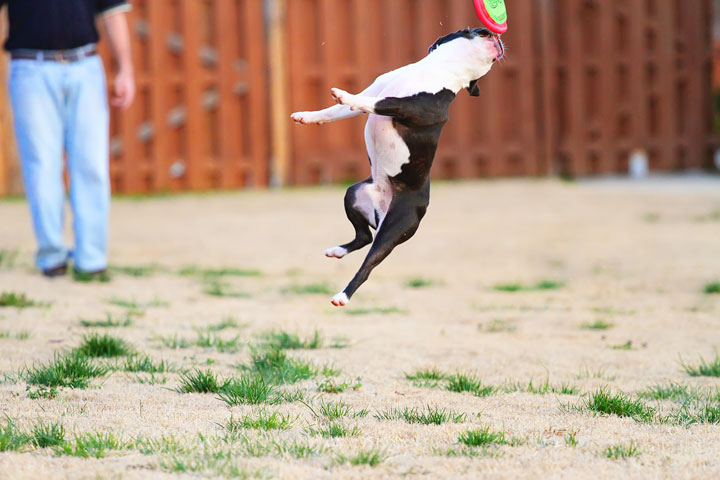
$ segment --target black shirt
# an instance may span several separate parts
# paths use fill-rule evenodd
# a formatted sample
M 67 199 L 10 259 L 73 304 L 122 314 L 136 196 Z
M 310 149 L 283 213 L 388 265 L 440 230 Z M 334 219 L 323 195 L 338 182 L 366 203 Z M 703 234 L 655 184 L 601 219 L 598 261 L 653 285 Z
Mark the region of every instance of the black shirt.
M 117 8 L 130 8 L 126 0 L 0 0 L 0 8 L 8 3 L 9 33 L 5 46 L 6 50 L 22 49 L 59 50 L 71 49 L 97 42 L 99 38 L 95 23 L 96 15 Z

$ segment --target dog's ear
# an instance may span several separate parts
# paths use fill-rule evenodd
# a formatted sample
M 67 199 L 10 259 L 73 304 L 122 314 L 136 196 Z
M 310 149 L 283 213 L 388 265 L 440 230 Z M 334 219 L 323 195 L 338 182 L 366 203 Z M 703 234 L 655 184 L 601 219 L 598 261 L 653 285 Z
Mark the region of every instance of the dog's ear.
M 475 96 L 475 97 L 479 96 L 480 92 L 479 88 L 477 84 L 478 80 L 472 80 L 467 88 L 467 89 L 470 95 L 471 96 Z
M 445 43 L 447 43 L 458 38 L 466 38 L 471 39 L 474 34 L 472 30 L 468 29 L 464 29 L 438 38 L 434 44 L 430 46 L 428 50 L 428 54 L 432 52 L 439 46 Z

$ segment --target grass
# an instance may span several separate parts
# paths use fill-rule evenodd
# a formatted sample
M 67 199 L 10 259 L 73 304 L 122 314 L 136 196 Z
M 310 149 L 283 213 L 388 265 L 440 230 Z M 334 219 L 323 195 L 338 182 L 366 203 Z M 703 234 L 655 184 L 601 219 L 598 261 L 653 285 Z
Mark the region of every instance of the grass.
M 309 433 L 320 435 L 326 438 L 353 437 L 360 435 L 360 429 L 356 426 L 349 427 L 341 422 L 333 421 L 328 424 L 328 425 L 317 430 L 311 429 Z
M 720 424 L 720 396 L 716 396 L 715 398 L 693 399 L 683 402 L 679 409 L 670 416 L 676 423 L 687 426 L 694 424 L 709 424 L 716 425 Z
M 557 290 L 566 286 L 565 282 L 555 280 L 543 279 L 530 286 L 525 285 L 521 283 L 514 283 L 498 284 L 493 286 L 494 290 L 502 292 L 523 292 L 538 291 Z
M 607 321 L 603 319 L 597 319 L 592 322 L 584 323 L 581 325 L 581 329 L 590 330 L 598 330 L 602 331 L 607 330 L 613 327 L 615 323 Z
M 26 293 L 21 293 L 4 291 L 0 293 L 0 307 L 13 307 L 21 309 L 31 307 L 41 306 L 45 305 L 40 302 L 35 301 L 27 297 Z
M 212 331 L 198 331 L 198 336 L 194 343 L 195 346 L 206 348 L 211 348 L 215 349 L 219 352 L 228 353 L 234 353 L 240 350 L 243 344 L 239 335 L 237 335 L 230 339 L 223 339 L 216 333 Z
M 440 425 L 444 423 L 463 423 L 466 419 L 466 414 L 460 413 L 435 406 L 426 405 L 424 411 L 413 408 L 406 407 L 402 410 L 395 408 L 376 413 L 375 418 L 381 420 L 403 420 L 409 423 L 418 423 L 426 425 Z
M 183 349 L 192 347 L 194 344 L 194 342 L 178 336 L 176 333 L 175 335 L 156 338 L 166 347 L 172 349 Z
M 476 377 L 459 373 L 457 373 L 448 377 L 448 383 L 446 387 L 446 390 L 459 393 L 466 392 L 472 393 L 474 395 L 480 397 L 491 395 L 497 391 L 496 387 L 489 385 L 483 385 L 481 380 Z
M 266 403 L 271 404 L 279 403 L 285 400 L 281 393 L 276 391 L 275 386 L 269 383 L 264 378 L 251 374 L 231 379 L 221 386 L 219 393 L 219 398 L 230 406 L 239 405 L 253 405 Z
M 230 432 L 235 432 L 246 429 L 267 430 L 265 431 L 276 430 L 289 430 L 297 420 L 288 414 L 284 414 L 277 411 L 270 413 L 265 409 L 261 409 L 256 415 L 245 415 L 236 420 L 232 416 L 225 427 Z
M 49 423 L 39 422 L 33 426 L 31 437 L 31 443 L 39 448 L 43 448 L 59 446 L 65 442 L 65 430 L 63 425 L 55 422 Z
M 489 333 L 493 333 L 506 332 L 510 333 L 515 332 L 517 328 L 508 321 L 500 318 L 493 319 L 487 326 L 485 330 Z M 484 327 L 480 324 L 479 327 L 481 329 Z
M 107 283 L 111 281 L 111 277 L 108 271 L 95 272 L 95 273 L 88 272 L 84 272 L 73 270 L 72 273 L 72 277 L 74 281 L 84 283 L 90 283 L 96 281 L 102 283 Z
M 55 354 L 54 358 L 46 364 L 41 364 L 37 366 L 25 367 L 19 374 L 31 385 L 40 385 L 48 387 L 56 387 L 87 388 L 91 379 L 103 376 L 108 373 L 107 367 L 94 364 L 94 362 L 89 358 L 76 352 L 72 352 L 65 355 Z
M 649 423 L 656 420 L 656 409 L 649 406 L 644 403 L 639 399 L 633 399 L 622 393 L 613 394 L 604 388 L 588 395 L 583 404 L 574 408 L 575 410 L 594 414 L 607 415 L 615 415 L 619 417 L 629 417 L 640 423 Z
M 210 277 L 224 277 L 228 276 L 237 277 L 258 277 L 262 275 L 261 271 L 255 269 L 227 268 L 219 268 L 215 269 L 207 268 L 202 268 L 195 266 L 186 266 L 179 270 L 179 274 L 183 276 L 199 276 L 207 278 Z
M 11 331 L 0 331 L 0 339 L 4 339 L 13 338 L 17 340 L 27 340 L 31 335 L 30 331 L 24 330 L 14 333 L 9 332 Z
M 344 382 L 340 383 L 331 378 L 326 378 L 318 385 L 317 390 L 319 392 L 329 393 L 332 394 L 343 393 L 349 388 L 356 390 L 360 389 L 362 385 L 359 378 L 354 382 Z
M 654 385 L 639 393 L 638 397 L 653 400 L 670 400 L 683 403 L 689 400 L 699 399 L 699 391 L 685 384 L 677 383 L 671 383 L 667 385 Z
M 318 418 L 325 418 L 331 421 L 341 418 L 358 418 L 367 416 L 369 413 L 367 409 L 355 410 L 348 404 L 344 402 L 329 402 L 321 401 L 316 412 L 309 404 L 305 404 L 313 413 Z
M 334 460 L 334 463 L 341 465 L 347 463 L 354 466 L 359 466 L 366 465 L 372 467 L 374 467 L 380 464 L 386 459 L 386 455 L 380 450 L 375 448 L 367 450 L 361 450 L 350 456 L 342 454 L 337 455 Z
M 626 459 L 639 456 L 640 452 L 637 446 L 634 442 L 631 442 L 627 444 L 615 444 L 608 447 L 603 451 L 603 455 L 607 458 L 614 459 Z
M 129 315 L 138 316 L 144 315 L 146 309 L 157 307 L 165 307 L 170 306 L 168 302 L 155 298 L 147 302 L 142 302 L 132 299 L 126 299 L 118 297 L 112 297 L 106 300 L 106 303 L 126 309 Z
M 158 373 L 174 372 L 178 369 L 165 360 L 153 361 L 148 355 L 136 355 L 126 359 L 122 367 L 123 371 L 136 373 L 141 372 L 153 374 Z
M 447 379 L 447 375 L 444 373 L 433 367 L 434 368 L 424 369 L 418 370 L 413 373 L 405 373 L 406 379 L 415 381 L 418 380 L 436 380 L 438 381 Z
M 419 289 L 428 287 L 433 286 L 438 284 L 438 282 L 433 280 L 420 277 L 414 277 L 405 282 L 405 286 L 409 288 Z
M 251 364 L 248 366 L 241 366 L 242 369 L 255 373 L 264 379 L 266 382 L 276 384 L 290 384 L 317 376 L 320 372 L 317 367 L 311 363 L 304 360 L 288 357 L 284 350 L 274 348 L 258 350 L 251 351 Z
M 109 267 L 110 272 L 139 278 L 142 277 L 148 277 L 165 270 L 164 268 L 158 265 L 153 264 L 149 265 L 130 266 L 128 265 L 123 266 L 113 265 Z
M 692 377 L 720 377 L 720 357 L 716 352 L 714 358 L 707 362 L 703 357 L 700 357 L 700 363 L 697 365 L 689 365 L 681 361 L 682 367 L 686 373 Z
M 134 323 L 131 315 L 127 313 L 122 316 L 115 316 L 109 313 L 106 313 L 105 318 L 97 320 L 87 320 L 81 319 L 80 323 L 83 327 L 104 328 L 129 327 Z
M 30 437 L 19 429 L 13 421 L 6 417 L 6 425 L 4 426 L 0 425 L 0 452 L 11 451 L 20 451 L 31 441 Z
M 207 327 L 207 331 L 215 332 L 220 331 L 227 329 L 234 328 L 240 328 L 242 325 L 233 317 L 226 317 L 216 324 L 211 325 Z
M 230 286 L 226 283 L 216 278 L 205 279 L 205 287 L 203 291 L 206 294 L 210 296 L 222 298 L 252 298 L 249 293 L 236 290 L 230 290 Z
M 531 378 L 527 385 L 523 385 L 518 382 L 514 384 L 511 384 L 505 388 L 506 393 L 517 392 L 523 392 L 541 395 L 551 394 L 549 393 L 568 395 L 574 395 L 581 391 L 579 387 L 573 384 L 567 383 L 562 383 L 558 385 L 552 385 L 550 382 L 550 378 L 548 375 L 543 382 L 535 386 L 533 379 Z
M 180 393 L 220 393 L 224 385 L 214 373 L 210 370 L 203 371 L 195 369 L 196 370 L 182 374 L 176 391 Z
M 714 281 L 716 282 L 711 282 L 706 284 L 703 289 L 704 294 L 720 294 L 720 281 Z
M 318 349 L 323 347 L 324 341 L 322 336 L 316 329 L 313 333 L 311 337 L 302 340 L 298 334 L 285 332 L 280 330 L 274 330 L 260 334 L 260 337 L 265 341 L 265 346 L 274 349 Z
M 119 338 L 105 334 L 101 335 L 97 333 L 83 336 L 83 340 L 79 347 L 76 348 L 77 353 L 83 356 L 95 358 L 97 357 L 104 358 L 111 358 L 131 355 L 134 351 L 132 347 L 125 341 Z
M 326 284 L 322 283 L 312 283 L 308 284 L 298 284 L 289 286 L 284 288 L 282 292 L 286 294 L 301 295 L 330 295 L 334 293 L 332 289 Z
M 392 314 L 405 313 L 405 311 L 397 307 L 379 307 L 365 308 L 359 307 L 357 308 L 352 308 L 344 310 L 344 313 L 348 315 L 355 316 L 375 314 L 379 314 L 383 315 Z
M 2 249 L 0 252 L 0 270 L 11 270 L 15 265 L 19 252 L 15 250 Z
M 56 455 L 64 455 L 85 458 L 103 458 L 107 456 L 109 452 L 114 451 L 128 450 L 133 447 L 133 442 L 125 440 L 113 433 L 90 432 L 82 434 L 76 434 L 73 440 L 68 442 L 64 442 L 55 448 Z
M 488 426 L 481 429 L 464 431 L 458 438 L 458 442 L 469 447 L 481 447 L 491 445 L 504 445 L 509 444 L 505 436 L 505 431 L 497 432 L 492 432 Z

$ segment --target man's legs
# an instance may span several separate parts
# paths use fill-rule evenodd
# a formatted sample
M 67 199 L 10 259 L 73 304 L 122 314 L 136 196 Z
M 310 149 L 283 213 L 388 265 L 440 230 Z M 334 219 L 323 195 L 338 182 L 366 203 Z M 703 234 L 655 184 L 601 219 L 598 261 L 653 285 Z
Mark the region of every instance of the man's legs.
M 107 252 L 108 220 L 110 200 L 109 165 L 109 117 L 104 69 L 100 57 L 95 56 L 68 66 L 66 89 L 67 94 L 66 143 L 70 176 L 70 198 L 74 216 L 75 247 L 74 254 L 75 269 L 82 272 L 93 272 L 105 269 L 107 265 Z
M 27 199 L 30 208 L 38 247 L 35 264 L 42 270 L 49 270 L 66 263 L 69 252 L 62 242 L 64 201 L 63 168 L 63 111 L 62 78 L 57 66 L 35 60 L 16 60 L 11 62 L 9 88 L 14 114 L 14 121 Z

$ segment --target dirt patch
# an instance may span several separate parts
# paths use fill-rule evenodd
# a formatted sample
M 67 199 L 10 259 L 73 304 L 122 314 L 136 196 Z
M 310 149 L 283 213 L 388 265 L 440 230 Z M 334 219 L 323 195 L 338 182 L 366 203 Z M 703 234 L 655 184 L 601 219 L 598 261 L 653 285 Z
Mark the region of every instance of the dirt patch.
M 170 478 L 194 470 L 205 475 L 256 475 L 283 478 L 536 478 L 551 477 L 716 478 L 720 473 L 720 424 L 676 421 L 683 402 L 640 397 L 649 386 L 679 384 L 703 393 L 710 408 L 720 383 L 718 377 L 690 377 L 681 363 L 697 364 L 700 355 L 710 362 L 720 344 L 720 296 L 702 293 L 705 284 L 720 280 L 720 189 L 634 189 L 631 184 L 605 186 L 541 181 L 439 183 L 433 187 L 431 207 L 415 238 L 398 248 L 372 275 L 343 312 L 329 305 L 330 296 L 343 288 L 357 270 L 366 249 L 338 261 L 323 258 L 324 249 L 349 240 L 353 230 L 344 215 L 340 188 L 202 195 L 139 200 L 115 199 L 112 215 L 111 263 L 119 267 L 155 266 L 144 271 L 117 270 L 109 283 L 76 283 L 69 279 L 45 280 L 31 269 L 33 241 L 25 203 L 0 203 L 0 251 L 19 251 L 13 265 L 0 271 L 0 292 L 20 292 L 49 306 L 0 310 L 0 414 L 10 419 L 27 433 L 40 421 L 63 424 L 68 441 L 87 432 L 118 435 L 134 445 L 90 460 L 27 444 L 18 451 L 0 452 L 0 478 Z M 317 375 L 276 389 L 305 398 L 272 405 L 229 406 L 215 393 L 176 393 L 184 369 L 210 370 L 220 381 L 246 374 L 253 350 L 268 331 L 298 333 L 304 341 L 321 332 L 322 348 L 284 351 L 289 358 L 307 361 L 318 369 Z M 87 389 L 61 388 L 52 399 L 27 384 L 22 368 L 49 362 L 55 352 L 68 352 L 95 331 L 126 340 L 137 351 L 176 366 L 174 371 L 154 374 L 115 371 L 91 381 Z M 602 388 L 642 401 L 658 413 L 651 422 L 611 415 L 592 415 L 580 408 Z M 446 379 L 408 380 L 404 374 L 434 367 L 443 374 L 463 373 L 496 389 L 485 396 L 448 391 Z M 291 416 L 291 428 L 267 432 L 243 428 L 235 444 L 227 440 L 229 419 L 258 418 L 263 410 Z M 323 436 L 331 421 L 318 412 L 323 402 L 342 402 L 367 414 L 340 418 L 349 436 Z M 463 417 L 429 424 L 377 418 L 394 410 L 427 414 L 429 408 Z M 471 448 L 458 441 L 465 431 L 504 433 L 504 441 Z M 130 313 L 130 326 L 84 327 L 80 321 L 122 320 Z M 375 467 L 351 465 L 358 452 L 380 454 Z M 607 448 L 637 446 L 628 459 L 608 458 Z M 184 446 L 151 449 L 142 441 L 164 437 Z M 334 394 L 321 368 L 340 370 L 331 383 L 348 386 Z M 94 359 L 103 365 L 124 360 Z

